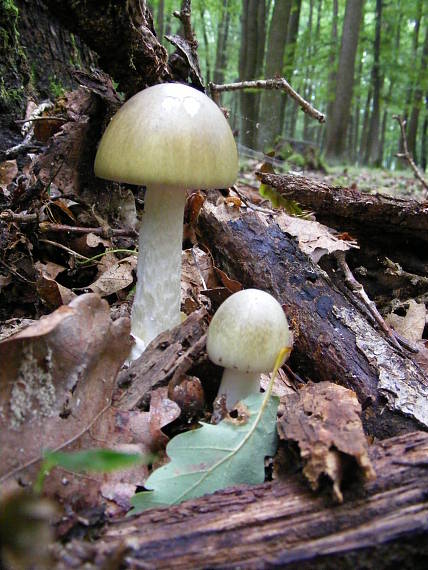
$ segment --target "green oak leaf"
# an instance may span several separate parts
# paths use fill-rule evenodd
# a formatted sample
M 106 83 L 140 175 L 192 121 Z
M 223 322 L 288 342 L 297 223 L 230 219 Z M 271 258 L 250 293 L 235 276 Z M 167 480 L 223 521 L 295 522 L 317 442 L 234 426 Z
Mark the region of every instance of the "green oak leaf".
M 167 453 L 171 461 L 153 472 L 144 485 L 149 491 L 136 494 L 131 501 L 134 508 L 130 514 L 136 514 L 146 509 L 175 504 L 191 498 L 195 498 L 233 485 L 262 483 L 265 479 L 264 458 L 275 454 L 277 445 L 276 420 L 279 398 L 270 395 L 270 390 L 264 394 L 252 394 L 238 405 L 238 419 L 227 418 L 216 425 L 201 423 L 201 428 L 181 434 L 173 438 L 167 446 Z

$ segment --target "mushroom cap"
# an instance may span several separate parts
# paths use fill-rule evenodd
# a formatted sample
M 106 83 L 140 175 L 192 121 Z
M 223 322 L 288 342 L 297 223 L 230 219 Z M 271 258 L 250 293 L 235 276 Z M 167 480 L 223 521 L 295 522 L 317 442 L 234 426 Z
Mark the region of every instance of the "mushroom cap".
M 176 83 L 166 83 L 150 87 L 138 93 L 128 100 L 113 117 L 100 142 L 95 161 L 95 176 L 110 180 L 135 184 L 171 186 L 185 189 L 202 188 L 227 188 L 235 182 L 238 170 L 238 158 L 236 145 L 231 129 L 220 108 L 205 94 L 187 85 Z
M 278 301 L 268 293 L 255 289 L 247 289 L 234 294 L 224 301 L 215 314 L 209 326 L 207 340 L 207 350 L 209 357 L 215 364 L 228 368 L 232 368 L 245 372 L 267 372 L 273 370 L 279 351 L 283 348 L 292 346 L 292 337 L 284 311 Z

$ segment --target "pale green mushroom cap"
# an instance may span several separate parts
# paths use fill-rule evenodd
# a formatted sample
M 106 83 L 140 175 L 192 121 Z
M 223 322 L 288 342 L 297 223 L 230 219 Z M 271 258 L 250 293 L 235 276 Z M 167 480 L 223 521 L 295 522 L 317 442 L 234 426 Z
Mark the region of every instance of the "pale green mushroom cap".
M 292 347 L 293 339 L 284 311 L 276 299 L 268 293 L 257 289 L 247 289 L 233 294 L 223 302 L 215 314 L 209 326 L 207 340 L 207 351 L 210 359 L 216 364 L 228 369 L 233 369 L 247 373 L 272 371 L 281 348 Z
M 204 188 L 226 188 L 235 183 L 238 170 L 238 159 L 236 146 L 230 126 L 218 106 L 203 93 L 189 86 L 177 83 L 166 83 L 150 87 L 140 92 L 127 101 L 111 120 L 100 142 L 95 161 L 95 175 L 101 178 L 138 185 L 176 187 L 185 189 Z

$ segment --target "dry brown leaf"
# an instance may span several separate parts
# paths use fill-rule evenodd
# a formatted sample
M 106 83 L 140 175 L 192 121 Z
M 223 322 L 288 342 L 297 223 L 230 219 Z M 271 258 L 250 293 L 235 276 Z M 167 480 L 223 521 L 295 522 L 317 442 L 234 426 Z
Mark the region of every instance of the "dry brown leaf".
M 130 349 L 129 320 L 124 318 L 111 322 L 108 304 L 95 294 L 87 294 L 79 297 L 15 335 L 0 343 L 0 447 L 2 455 L 0 466 L 0 482 L 10 483 L 14 475 L 23 476 L 23 468 L 37 464 L 45 449 L 60 449 L 79 439 L 109 407 L 115 378 Z M 30 479 L 34 476 L 34 469 L 24 475 Z
M 62 272 L 66 270 L 66 268 L 52 262 L 43 263 L 39 261 L 34 265 L 38 272 L 36 287 L 41 299 L 47 304 L 50 309 L 55 309 L 72 301 L 77 296 L 71 290 L 56 282 L 56 277 Z
M 18 169 L 16 160 L 8 160 L 0 163 L 0 187 L 5 191 L 7 187 L 14 179 L 18 173 Z
M 361 407 L 354 392 L 330 382 L 322 382 L 315 384 L 310 382 L 295 393 L 287 396 L 281 400 L 283 414 L 278 423 L 278 432 L 282 440 L 297 442 L 304 465 L 303 472 L 314 490 L 318 489 L 321 477 L 326 474 L 333 482 L 333 494 L 338 503 L 343 501 L 341 487 L 342 479 L 347 476 L 347 469 L 355 462 L 359 466 L 361 474 L 367 479 L 373 479 L 375 474 L 368 455 L 367 443 L 360 419 Z
M 279 215 L 275 216 L 275 221 L 284 232 L 298 239 L 299 248 L 311 258 L 314 263 L 317 263 L 324 255 L 332 253 L 336 251 L 346 251 L 352 248 L 358 248 L 357 243 L 347 240 L 343 240 L 334 235 L 331 229 L 315 221 L 298 218 L 290 216 L 282 211 Z
M 93 424 L 90 429 L 68 447 L 66 451 L 97 448 L 107 448 L 130 453 L 157 454 L 158 460 L 162 460 L 168 438 L 160 429 L 179 417 L 180 409 L 176 404 L 167 398 L 167 388 L 161 388 L 152 393 L 149 412 L 123 410 L 113 407 L 108 408 Z M 106 505 L 108 514 L 115 515 L 129 510 L 131 497 L 135 494 L 136 488 L 143 485 L 148 475 L 148 467 L 144 465 L 121 471 L 106 473 L 93 473 L 87 474 L 71 473 L 61 468 L 55 468 L 45 482 L 45 494 L 59 498 L 67 504 L 73 506 L 75 510 L 104 503 Z
M 405 316 L 402 316 L 392 313 L 386 316 L 385 321 L 395 329 L 398 333 L 412 342 L 416 342 L 421 340 L 425 328 L 427 311 L 424 303 L 417 303 L 413 298 L 407 301 L 409 307 Z
M 97 280 L 88 287 L 90 289 L 101 296 L 107 296 L 122 290 L 129 286 L 133 281 L 133 272 L 136 266 L 137 262 L 136 256 L 130 256 L 119 261 L 114 258 L 115 262 L 107 269 L 101 273 Z M 104 257 L 99 267 L 99 271 L 107 262 L 106 258 L 113 258 L 112 254 Z

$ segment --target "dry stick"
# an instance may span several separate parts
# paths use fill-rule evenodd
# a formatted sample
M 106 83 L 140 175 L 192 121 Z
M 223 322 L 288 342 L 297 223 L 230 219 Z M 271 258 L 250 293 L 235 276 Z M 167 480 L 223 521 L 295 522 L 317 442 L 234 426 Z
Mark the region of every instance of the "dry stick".
M 337 251 L 334 253 L 338 265 L 344 274 L 345 282 L 349 289 L 362 300 L 362 302 L 381 329 L 387 336 L 395 347 L 401 352 L 401 345 L 412 352 L 418 353 L 420 351 L 408 341 L 389 327 L 379 312 L 374 302 L 367 295 L 362 284 L 356 280 L 349 267 L 346 261 L 345 252 L 341 251 Z
M 394 156 L 405 159 L 408 162 L 414 173 L 416 178 L 420 181 L 424 188 L 428 191 L 428 184 L 421 174 L 408 149 L 407 139 L 405 131 L 406 121 L 401 116 L 397 115 L 393 115 L 393 119 L 397 120 L 400 126 L 403 145 L 404 153 L 398 153 Z
M 181 10 L 173 12 L 174 17 L 178 18 L 181 22 L 183 26 L 185 40 L 192 44 L 196 42 L 196 40 L 191 24 L 191 0 L 183 0 Z
M 68 119 L 64 117 L 56 116 L 43 116 L 41 117 L 31 117 L 27 119 L 21 120 L 15 120 L 16 125 L 17 124 L 24 124 L 28 122 L 34 122 L 50 120 L 54 120 L 64 122 L 68 122 Z
M 132 229 L 117 229 L 98 227 L 79 227 L 60 224 L 56 224 L 47 222 L 41 222 L 39 225 L 40 230 L 45 233 L 50 232 L 68 232 L 84 234 L 92 233 L 107 238 L 116 236 L 129 237 L 137 237 L 138 233 Z
M 271 79 L 246 81 L 220 85 L 210 82 L 209 86 L 211 91 L 212 97 L 215 102 L 219 105 L 219 93 L 226 91 L 233 91 L 247 89 L 279 89 L 284 91 L 298 103 L 302 110 L 310 116 L 322 123 L 326 121 L 325 115 L 316 109 L 292 88 L 290 84 L 283 78 L 275 78 Z
M 19 222 L 23 224 L 25 223 L 29 223 L 38 221 L 38 214 L 31 214 L 15 213 L 10 210 L 6 210 L 0 213 L 0 220 L 5 221 Z

